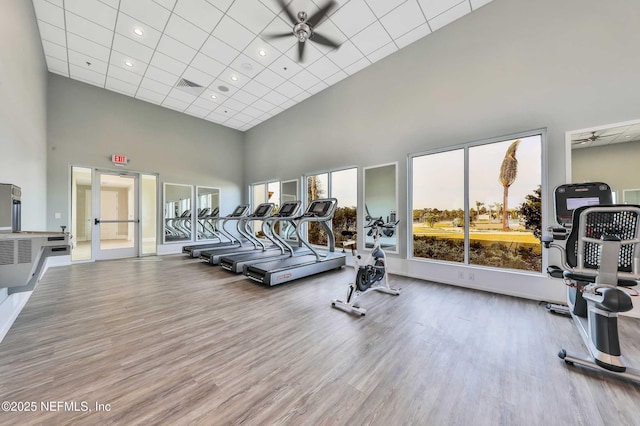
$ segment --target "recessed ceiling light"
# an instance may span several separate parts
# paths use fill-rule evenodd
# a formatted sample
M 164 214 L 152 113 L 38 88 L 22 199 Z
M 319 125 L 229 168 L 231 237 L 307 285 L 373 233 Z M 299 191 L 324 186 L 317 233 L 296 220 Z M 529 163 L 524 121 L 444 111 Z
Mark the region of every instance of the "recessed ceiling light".
M 238 77 L 234 75 L 232 75 L 231 78 L 231 80 L 236 81 L 238 81 Z
M 144 31 L 140 28 L 134 28 L 133 33 L 139 36 L 142 36 L 144 33 Z
M 264 57 L 264 55 L 265 57 L 267 53 L 264 49 L 260 49 L 258 53 L 259 53 L 259 55 Z
M 214 94 L 212 94 L 211 97 L 213 99 L 217 99 L 217 96 Z
M 129 60 L 127 60 L 123 63 L 128 67 L 133 67 L 134 63 Z

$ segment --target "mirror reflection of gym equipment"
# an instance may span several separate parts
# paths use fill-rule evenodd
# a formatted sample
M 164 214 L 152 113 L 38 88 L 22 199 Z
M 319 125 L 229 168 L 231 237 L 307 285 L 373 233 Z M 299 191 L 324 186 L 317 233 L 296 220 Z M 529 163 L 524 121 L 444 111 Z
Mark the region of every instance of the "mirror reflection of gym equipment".
M 193 186 L 189 185 L 168 183 L 164 183 L 164 195 L 163 199 L 164 211 L 164 229 L 163 237 L 165 243 L 172 242 L 180 242 L 191 241 L 192 231 L 192 207 L 191 203 L 193 195 Z

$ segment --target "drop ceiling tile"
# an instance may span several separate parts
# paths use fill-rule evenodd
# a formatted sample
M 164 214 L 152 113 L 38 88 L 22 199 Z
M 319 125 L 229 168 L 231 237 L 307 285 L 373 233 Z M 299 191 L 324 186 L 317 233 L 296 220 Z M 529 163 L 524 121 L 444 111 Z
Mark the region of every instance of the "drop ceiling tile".
M 243 121 L 238 120 L 234 117 L 226 121 L 225 124 L 227 126 L 235 129 L 239 129 L 242 126 L 246 124 L 247 123 L 241 122 Z
M 281 104 L 280 103 L 280 107 L 284 109 L 282 110 L 285 110 L 295 105 L 296 103 L 296 102 L 290 99 L 289 99 Z
M 210 111 L 199 107 L 195 105 L 191 105 L 184 111 L 187 113 L 201 118 L 204 117 L 210 113 Z
M 141 77 L 145 73 L 148 63 L 145 62 L 127 55 L 122 54 L 116 51 L 112 51 L 109 63 L 111 65 L 110 68 L 115 67 L 113 66 L 120 68 L 128 73 L 136 74 Z M 125 65 L 126 60 L 130 62 L 134 65 L 131 67 Z M 123 79 L 125 81 L 129 80 Z
M 468 0 L 417 0 L 424 13 L 425 17 L 429 20 L 441 14 L 464 1 L 468 6 Z
M 312 95 L 305 91 L 304 91 L 292 99 L 296 102 L 299 103 L 303 101 L 311 96 Z
M 327 57 L 340 68 L 345 68 L 364 57 L 361 52 L 351 41 L 347 41 L 340 46 L 340 49 L 335 50 L 327 54 Z
M 208 2 L 223 12 L 226 12 L 229 8 L 233 2 L 235 0 L 207 0 Z
M 225 100 L 222 106 L 239 112 L 240 111 L 241 111 L 248 106 L 247 105 L 233 98 L 227 98 L 229 99 Z
M 199 50 L 205 41 L 209 36 L 209 34 L 198 27 L 177 15 L 173 14 L 169 20 L 165 29 L 164 33 L 170 36 L 174 39 L 194 49 Z
M 266 112 L 273 110 L 275 107 L 275 105 L 263 99 L 260 99 L 252 104 L 251 106 L 256 109 Z
M 245 114 L 243 113 L 245 112 L 240 112 L 233 117 L 233 119 L 236 119 L 245 123 L 249 123 L 255 119 L 256 118 Z
M 399 50 L 394 42 L 391 42 L 386 45 L 368 55 L 367 57 L 372 63 L 377 61 Z
M 287 97 L 288 98 L 292 98 L 305 91 L 303 89 L 289 81 L 285 81 L 284 83 L 276 88 L 275 91 Z M 269 100 L 266 96 L 265 99 Z
M 238 111 L 232 109 L 226 106 L 222 105 L 221 105 L 212 112 L 214 112 L 221 115 L 221 116 L 229 118 L 233 117 L 234 115 L 238 113 Z
M 139 88 L 135 96 L 136 98 L 140 99 L 159 105 L 164 101 L 165 97 L 164 95 L 142 88 Z
M 245 85 L 242 90 L 248 92 L 248 93 L 257 97 L 261 97 L 268 93 L 271 89 L 260 83 L 254 80 L 252 80 Z
M 471 6 L 473 10 L 476 10 L 481 7 L 487 4 L 493 0 L 471 0 Z
M 400 37 L 395 40 L 396 44 L 400 49 L 414 42 L 431 33 L 431 29 L 427 23 L 419 26 L 411 31 Z
M 379 18 L 385 15 L 400 5 L 406 2 L 408 0 L 366 0 L 366 2 L 372 10 L 377 17 Z
M 224 64 L 230 63 L 241 53 L 236 49 L 234 48 L 215 37 L 210 36 L 204 44 L 200 51 L 202 53 Z
M 216 78 L 221 72 L 223 72 L 226 66 L 220 62 L 213 59 L 202 53 L 198 53 L 195 57 L 191 63 L 191 66 Z
M 295 44 L 297 44 L 297 40 L 292 31 L 292 26 L 287 23 L 280 18 L 276 18 L 267 26 L 261 34 L 260 37 L 265 40 L 274 48 L 280 52 L 283 53 L 287 51 Z M 271 38 L 272 36 L 285 34 L 283 37 Z
M 183 74 L 182 77 L 195 83 L 203 87 L 208 87 L 215 79 L 215 77 L 198 70 L 192 67 L 188 67 Z
M 108 72 L 108 78 L 115 78 L 133 85 L 138 86 L 142 80 L 142 76 L 133 72 L 119 67 L 111 63 Z
M 134 41 L 142 44 L 152 49 L 155 49 L 162 34 L 161 32 L 142 22 L 123 13 L 119 13 L 116 25 L 116 33 L 126 37 Z M 143 30 L 143 35 L 141 36 L 136 35 L 133 30 L 137 28 Z
M 239 90 L 234 94 L 233 98 L 241 102 L 246 105 L 250 105 L 257 100 L 258 100 L 258 97 L 244 90 Z
M 45 40 L 42 43 L 43 49 L 46 56 L 54 57 L 67 62 L 67 50 L 65 47 Z
M 301 66 L 286 55 L 282 55 L 277 59 L 270 65 L 269 70 L 273 71 L 285 79 L 287 79 L 296 74 L 302 70 Z
M 68 12 L 65 14 L 67 29 L 68 31 L 106 47 L 111 47 L 113 36 L 113 31 L 87 20 L 74 14 Z
M 129 96 L 133 96 L 136 92 L 137 86 L 120 80 L 116 78 L 109 76 L 106 81 L 105 88 L 110 90 L 124 94 Z
M 226 115 L 213 112 L 211 113 L 205 117 L 206 120 L 211 121 L 218 124 L 222 124 L 228 120 L 230 118 Z
M 172 86 L 176 84 L 179 79 L 179 77 L 160 68 L 154 66 L 154 61 L 158 54 L 156 54 L 150 65 L 147 69 L 145 76 L 146 77 L 167 85 Z M 181 75 L 182 71 L 178 74 Z
M 237 70 L 245 76 L 252 78 L 261 72 L 265 67 L 261 64 L 255 61 L 243 54 L 240 54 L 229 66 Z
M 218 77 L 218 79 L 224 82 L 227 87 L 233 87 L 237 89 L 241 88 L 249 82 L 250 78 L 247 77 L 233 68 L 227 67 Z M 232 78 L 236 78 L 235 80 Z
M 331 20 L 325 20 L 318 29 L 318 33 L 331 41 L 332 41 L 339 45 L 340 45 L 349 39 L 347 37 Z M 335 49 L 333 47 L 322 45 L 318 43 L 312 43 L 313 46 L 318 49 L 321 53 L 325 54 Z
M 120 11 L 154 28 L 159 31 L 163 31 L 171 13 L 169 10 L 150 0 L 121 0 L 120 5 Z
M 372 24 L 356 35 L 351 40 L 353 43 L 364 55 L 368 55 L 378 49 L 392 41 L 392 40 L 383 26 L 377 21 Z
M 58 27 L 41 20 L 37 21 L 40 33 L 42 39 L 55 43 L 62 46 L 66 46 L 66 35 L 64 30 Z
M 106 47 L 81 37 L 74 34 L 68 33 L 67 38 L 68 48 L 105 62 L 108 62 L 110 55 L 110 49 Z
M 285 79 L 271 70 L 268 68 L 264 70 L 258 75 L 253 80 L 271 89 L 273 89 L 283 83 Z
M 291 82 L 304 89 L 311 87 L 321 81 L 308 71 L 306 69 L 301 71 L 290 79 Z
M 380 21 L 389 34 L 394 39 L 400 37 L 413 29 L 426 22 L 425 18 L 416 0 L 408 0 L 400 6 L 381 18 Z
M 101 2 L 115 9 L 118 9 L 120 1 L 121 0 L 98 0 Z M 62 0 L 56 0 L 59 1 L 61 3 L 64 1 Z M 48 0 L 50 1 L 52 0 Z
M 298 60 L 299 55 L 298 50 L 298 45 L 296 44 L 288 50 L 285 54 L 284 58 L 288 58 L 289 63 L 293 63 L 297 65 L 297 66 L 293 67 L 293 71 L 296 72 L 303 66 L 307 66 L 313 63 L 319 59 L 324 56 L 324 52 L 318 49 L 319 44 L 307 41 L 304 48 L 303 55 L 303 60 L 298 67 Z M 288 71 L 292 68 L 288 68 L 286 75 L 290 75 Z M 330 49 L 331 52 L 336 49 Z M 286 61 L 286 59 L 282 59 L 280 60 Z
M 157 48 L 157 51 L 162 53 L 168 56 L 185 64 L 189 64 L 197 52 L 196 50 L 164 34 L 161 38 Z
M 178 111 L 183 111 L 187 108 L 189 107 L 189 103 L 183 101 L 178 99 L 170 98 L 172 97 L 166 97 L 162 103 L 162 105 Z
M 323 80 L 339 71 L 339 67 L 326 57 L 324 57 L 308 67 L 306 69 L 320 79 Z
M 352 75 L 356 73 L 364 68 L 368 66 L 372 63 L 372 61 L 366 57 L 364 57 L 358 61 L 348 67 L 347 66 L 344 70 L 347 74 Z M 389 43 L 392 44 L 394 43 Z
M 366 3 L 362 0 L 352 0 L 332 15 L 331 19 L 342 31 L 346 36 L 351 37 L 353 36 L 371 24 L 376 20 L 376 17 Z
M 49 2 L 61 8 L 65 7 L 64 6 L 64 4 L 63 0 L 46 0 Z
M 236 0 L 226 13 L 236 21 L 255 34 L 260 34 L 265 27 L 275 18 L 275 14 L 260 2 L 255 0 Z
M 165 96 L 172 90 L 172 86 L 167 85 L 154 80 L 150 78 L 145 78 L 141 81 L 140 88 L 152 91 L 158 94 Z
M 429 24 L 432 30 L 435 31 L 454 21 L 471 12 L 471 9 L 469 3 L 465 1 L 430 20 L 429 19 Z
M 65 10 L 89 20 L 108 29 L 114 30 L 117 14 L 117 10 L 97 0 L 65 0 L 64 4 Z
M 325 78 L 325 82 L 330 85 L 333 85 L 347 77 L 348 77 L 348 75 L 345 71 L 341 70 L 326 79 Z
M 69 63 L 76 66 L 80 68 L 88 69 L 90 71 L 105 75 L 107 72 L 107 62 L 102 61 L 91 57 L 87 55 L 73 50 L 69 50 L 68 53 Z M 88 61 L 91 65 L 87 65 Z M 104 78 L 103 81 L 104 84 Z
M 62 8 L 55 5 L 45 0 L 33 0 L 33 3 L 37 18 L 38 19 L 55 26 L 64 29 L 65 27 L 65 22 L 64 11 Z
M 245 108 L 242 112 L 242 113 L 255 119 L 264 114 L 264 111 L 262 111 L 250 105 L 249 106 Z
M 131 57 L 148 63 L 151 59 L 153 55 L 153 50 L 146 46 L 142 44 L 136 42 L 130 39 L 119 34 L 115 34 L 113 41 L 113 49 L 121 53 Z
M 45 56 L 46 61 L 48 69 L 53 72 L 69 77 L 68 64 L 67 62 L 56 58 Z
M 174 6 L 175 6 L 176 0 L 152 0 L 156 3 L 164 7 L 169 10 L 173 10 Z M 118 0 L 112 0 L 115 1 L 120 1 Z
M 238 88 L 234 86 L 219 78 L 218 77 L 208 88 L 217 93 L 218 93 L 226 98 L 231 96 L 238 91 Z M 225 87 L 228 91 L 221 90 L 220 91 L 220 87 Z
M 233 19 L 227 16 L 222 18 L 212 34 L 229 45 L 240 51 L 244 50 L 255 37 L 255 35 Z
M 307 92 L 312 93 L 310 94 L 315 94 L 327 88 L 328 86 L 325 82 L 321 81 L 320 82 L 308 89 L 307 88 Z
M 167 97 L 170 99 L 177 100 L 184 102 L 190 105 L 190 104 L 194 102 L 198 97 L 197 95 L 190 94 L 185 92 L 178 88 L 173 88 L 169 93 Z
M 93 69 L 88 69 L 85 65 L 84 67 L 71 64 L 69 65 L 70 72 L 70 78 L 74 79 L 78 79 L 100 87 L 104 87 L 106 76 L 106 74 L 94 71 Z
M 288 97 L 285 96 L 275 91 L 271 91 L 271 92 L 264 96 L 262 99 L 272 104 L 277 106 L 284 102 L 288 100 Z
M 269 66 L 272 62 L 280 56 L 281 52 L 274 48 L 268 43 L 264 40 L 258 37 L 257 37 L 244 49 L 243 54 L 265 67 Z M 265 56 L 261 56 L 259 53 L 261 49 L 265 52 Z

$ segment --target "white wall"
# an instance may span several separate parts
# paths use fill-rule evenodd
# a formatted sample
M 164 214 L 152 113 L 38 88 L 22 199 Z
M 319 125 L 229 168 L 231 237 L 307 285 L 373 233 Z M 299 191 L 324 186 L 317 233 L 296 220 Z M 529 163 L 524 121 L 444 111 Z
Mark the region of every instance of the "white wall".
M 244 194 L 242 186 L 243 174 L 242 166 L 243 136 L 241 132 L 129 97 L 50 73 L 48 89 L 48 135 L 47 178 L 48 188 L 47 221 L 49 229 L 59 229 L 60 224 L 69 226 L 70 198 L 70 165 L 74 165 L 113 169 L 111 154 L 124 154 L 130 159 L 126 169 L 159 174 L 160 197 L 163 182 L 196 185 L 221 188 L 221 214 L 226 214 L 242 201 Z M 180 250 L 176 244 L 160 248 L 160 254 Z M 61 213 L 61 219 L 55 219 L 55 213 Z M 164 221 L 158 220 L 159 227 Z
M 486 6 L 348 78 L 248 131 L 246 136 L 245 183 L 280 177 L 294 177 L 310 171 L 355 164 L 363 166 L 399 161 L 399 217 L 410 223 L 407 207 L 407 154 L 540 128 L 547 128 L 547 165 L 548 187 L 552 188 L 565 180 L 565 131 L 640 118 L 640 55 L 629 54 L 629 46 L 640 46 L 640 33 L 637 29 L 640 2 L 585 0 L 495 0 Z M 393 270 L 408 275 L 539 299 L 562 300 L 564 291 L 562 285 L 544 278 L 472 267 L 462 268 L 434 263 L 405 260 L 407 227 L 400 227 L 400 256 L 389 261 Z M 553 218 L 553 205 L 550 191 L 545 194 L 544 217 L 548 224 Z

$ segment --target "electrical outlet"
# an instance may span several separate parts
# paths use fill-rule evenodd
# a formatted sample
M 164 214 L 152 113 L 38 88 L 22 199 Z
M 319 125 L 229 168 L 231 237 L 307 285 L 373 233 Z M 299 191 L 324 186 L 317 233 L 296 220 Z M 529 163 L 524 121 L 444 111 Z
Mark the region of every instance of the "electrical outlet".
M 475 280 L 475 276 L 473 272 L 469 272 L 468 275 L 468 277 L 469 281 L 473 281 Z

